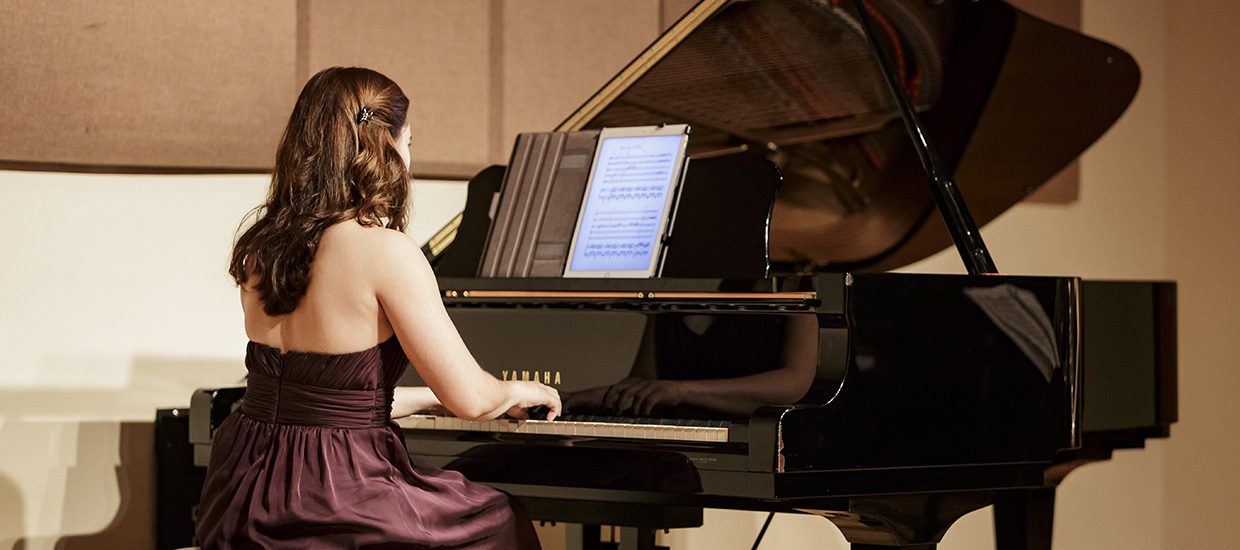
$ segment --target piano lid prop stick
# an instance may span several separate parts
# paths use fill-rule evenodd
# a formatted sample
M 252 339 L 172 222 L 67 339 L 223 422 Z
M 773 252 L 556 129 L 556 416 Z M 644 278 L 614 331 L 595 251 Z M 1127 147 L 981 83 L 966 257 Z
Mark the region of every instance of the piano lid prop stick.
M 969 274 L 993 274 L 998 272 L 985 244 L 952 176 L 943 168 L 924 131 L 909 98 L 884 50 L 880 46 L 872 26 L 867 4 L 862 0 L 852 0 L 858 12 L 858 18 L 875 54 L 881 73 L 905 124 L 928 178 L 931 191 Z

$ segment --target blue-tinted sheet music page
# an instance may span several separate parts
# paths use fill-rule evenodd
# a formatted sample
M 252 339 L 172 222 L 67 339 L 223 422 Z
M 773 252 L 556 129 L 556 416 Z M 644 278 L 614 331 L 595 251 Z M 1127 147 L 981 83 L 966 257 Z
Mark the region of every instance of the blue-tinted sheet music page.
M 678 175 L 676 168 L 683 135 L 657 135 L 640 137 L 613 137 L 605 139 L 600 148 L 577 234 L 569 269 L 574 272 L 589 271 L 625 271 L 650 269 L 661 237 L 659 233 L 670 207 L 669 194 Z

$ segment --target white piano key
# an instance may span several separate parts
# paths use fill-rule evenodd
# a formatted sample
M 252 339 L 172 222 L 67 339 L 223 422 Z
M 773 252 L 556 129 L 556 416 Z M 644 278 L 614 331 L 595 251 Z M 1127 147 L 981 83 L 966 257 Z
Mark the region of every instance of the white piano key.
M 677 441 L 727 442 L 727 427 L 678 426 L 659 424 L 639 424 L 599 422 L 556 421 L 499 419 L 480 422 L 473 422 L 454 417 L 427 415 L 414 415 L 396 420 L 403 429 L 531 434 L 573 437 L 618 438 Z

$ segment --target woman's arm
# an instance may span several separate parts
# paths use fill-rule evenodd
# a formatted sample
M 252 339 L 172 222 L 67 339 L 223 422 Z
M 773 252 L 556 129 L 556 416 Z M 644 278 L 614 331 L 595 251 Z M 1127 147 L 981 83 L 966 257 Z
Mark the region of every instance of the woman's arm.
M 489 420 L 505 414 L 519 418 L 527 417 L 524 409 L 541 405 L 549 409 L 548 420 L 560 415 L 561 401 L 555 389 L 537 382 L 519 381 L 500 381 L 479 367 L 462 340 L 444 307 L 434 275 L 425 257 L 414 241 L 402 233 L 394 231 L 381 231 L 372 258 L 376 258 L 373 273 L 376 295 L 410 362 L 442 405 L 458 417 L 470 420 Z
M 391 412 L 391 418 L 400 418 L 420 412 L 435 411 L 445 409 L 430 388 L 425 386 L 396 387 Z

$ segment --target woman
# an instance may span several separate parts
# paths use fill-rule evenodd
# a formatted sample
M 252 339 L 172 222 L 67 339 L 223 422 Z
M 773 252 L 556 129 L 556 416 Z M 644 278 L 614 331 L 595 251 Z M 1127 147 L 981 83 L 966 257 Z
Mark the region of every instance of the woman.
M 243 405 L 217 429 L 200 506 L 197 533 L 203 548 L 514 548 L 538 545 L 531 524 L 518 518 L 507 495 L 468 481 L 454 472 L 413 467 L 392 418 L 441 407 L 462 418 L 480 420 L 505 414 L 524 419 L 526 407 L 546 406 L 552 419 L 562 407 L 556 390 L 534 382 L 501 382 L 480 369 L 459 337 L 442 304 L 434 275 L 418 246 L 405 233 L 410 131 L 405 119 L 409 101 L 393 82 L 376 72 L 359 68 L 330 68 L 313 76 L 300 94 L 282 139 L 267 201 L 255 211 L 256 221 L 235 243 L 229 271 L 240 287 L 247 337 L 247 393 Z M 427 383 L 427 388 L 393 388 L 407 359 Z

